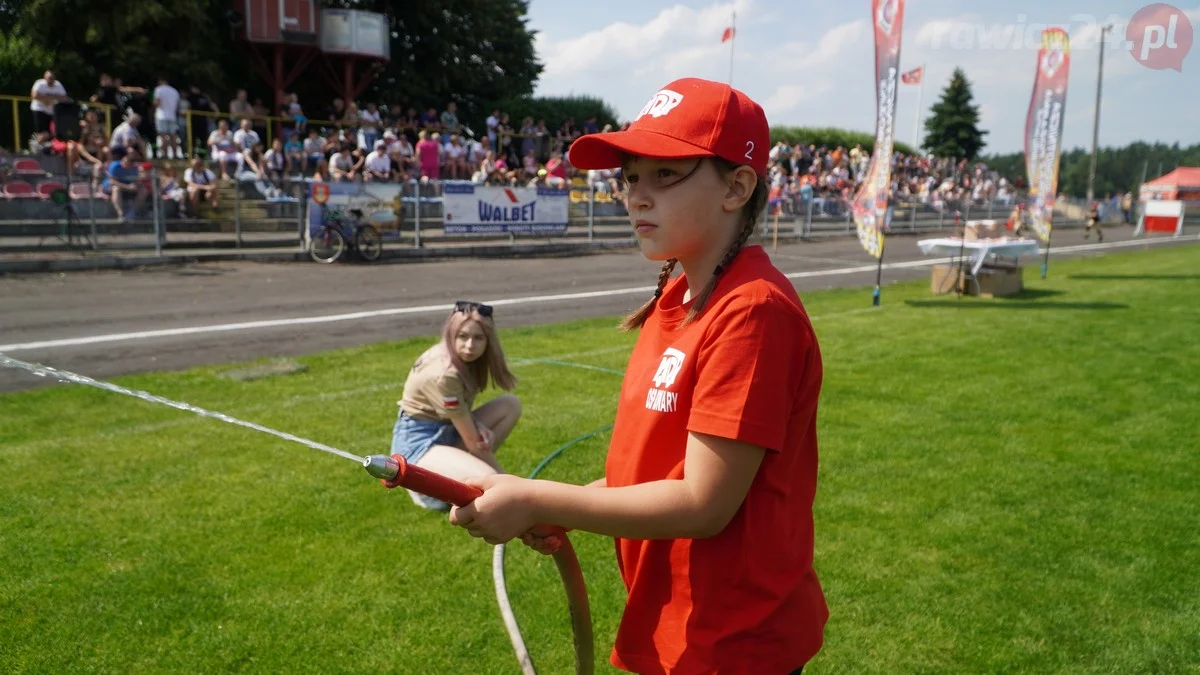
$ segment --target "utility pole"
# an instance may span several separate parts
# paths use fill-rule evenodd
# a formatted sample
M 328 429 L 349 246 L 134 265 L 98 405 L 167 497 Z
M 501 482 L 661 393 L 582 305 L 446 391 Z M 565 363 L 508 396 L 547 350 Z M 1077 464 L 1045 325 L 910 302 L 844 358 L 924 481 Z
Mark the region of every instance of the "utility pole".
M 1094 113 L 1093 138 L 1087 187 L 1087 203 L 1089 207 L 1094 198 L 1094 189 L 1098 147 L 1098 136 L 1102 86 L 1105 44 L 1105 34 L 1112 29 L 1112 24 L 1105 24 L 1101 29 L 1099 44 L 1099 63 L 1097 80 L 1096 99 Z

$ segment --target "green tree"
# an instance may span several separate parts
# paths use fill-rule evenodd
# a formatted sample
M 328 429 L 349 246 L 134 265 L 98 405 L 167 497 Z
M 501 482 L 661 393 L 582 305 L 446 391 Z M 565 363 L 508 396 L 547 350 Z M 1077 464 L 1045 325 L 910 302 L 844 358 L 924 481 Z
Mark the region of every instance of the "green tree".
M 34 82 L 43 75 L 51 59 L 50 54 L 42 47 L 26 36 L 11 36 L 0 34 L 0 92 L 27 96 Z
M 598 97 L 586 96 L 573 96 L 571 97 L 524 97 L 504 99 L 495 103 L 495 107 L 510 114 L 510 125 L 519 132 L 522 119 L 527 116 L 537 120 L 544 119 L 552 132 L 569 118 L 573 118 L 578 128 L 589 118 L 595 116 L 599 129 L 608 124 L 617 125 L 617 114 L 610 105 Z M 484 119 L 491 109 L 480 111 Z
M 388 15 L 392 32 L 391 59 L 361 98 L 396 106 L 442 109 L 451 99 L 458 104 L 460 120 L 484 119 L 495 102 L 530 95 L 542 70 L 534 49 L 535 32 L 527 26 L 528 0 L 447 0 L 397 4 L 389 0 L 334 0 L 327 5 L 384 13 Z
M 19 20 L 9 34 L 25 37 L 44 48 L 50 60 L 42 68 L 54 68 L 70 94 L 83 100 L 94 91 L 99 73 L 107 72 L 123 78 L 126 83 L 153 86 L 155 76 L 161 72 L 179 84 L 185 79 L 208 86 L 223 85 L 226 74 L 246 71 L 232 66 L 238 57 L 231 45 L 231 37 L 220 22 L 223 6 L 211 0 L 174 0 L 168 3 L 149 3 L 138 0 L 5 0 L 0 15 L 16 16 Z
M 33 83 L 42 76 L 50 59 L 49 55 L 41 46 L 24 36 L 11 36 L 0 33 L 0 93 L 9 93 L 27 96 Z M 14 135 L 19 130 L 14 119 L 12 106 L 4 102 L 0 107 L 0 147 L 14 147 Z M 18 106 L 20 144 L 24 146 L 27 139 L 32 132 L 32 122 L 29 111 L 29 107 L 27 103 Z
M 974 105 L 970 83 L 961 69 L 956 68 L 940 99 L 932 108 L 932 113 L 924 122 L 926 134 L 921 147 L 935 156 L 942 157 L 975 159 L 986 144 L 983 137 L 989 132 L 979 129 L 979 107 Z
M 10 29 L 16 26 L 20 17 L 20 10 L 24 0 L 0 0 L 0 35 L 7 35 Z
M 803 127 L 775 126 L 770 128 L 770 140 L 773 145 L 781 141 L 790 145 L 798 143 L 809 144 L 819 147 L 823 145 L 831 149 L 841 146 L 849 149 L 859 144 L 867 152 L 874 152 L 875 133 L 860 132 L 831 127 L 819 128 Z M 893 151 L 911 155 L 916 154 L 911 147 L 902 142 L 893 140 Z
M 1200 166 L 1200 144 L 1182 147 L 1177 143 L 1170 145 L 1162 143 L 1150 144 L 1138 141 L 1123 147 L 1105 147 L 1098 150 L 1095 186 L 1095 195 L 1099 198 L 1128 191 L 1136 192 L 1144 180 L 1151 180 L 1180 166 Z M 1078 197 L 1085 197 L 1091 152 L 1079 147 L 1063 151 L 1060 162 L 1058 188 L 1060 193 Z M 1023 186 L 1027 180 L 1024 152 L 1016 152 L 983 157 L 986 163 L 1015 184 Z
M 0 0 L 0 34 L 21 37 L 45 49 L 38 72 L 52 66 L 70 94 L 83 100 L 94 92 L 101 71 L 121 77 L 125 83 L 153 87 L 155 75 L 163 73 L 180 89 L 193 83 L 210 92 L 223 108 L 236 88 L 245 88 L 271 105 L 275 95 L 249 65 L 230 25 L 228 0 L 173 0 L 164 4 L 139 0 Z M 387 15 L 391 32 L 391 58 L 360 98 L 385 104 L 443 109 L 451 99 L 458 103 L 460 119 L 473 119 L 496 101 L 530 95 L 542 68 L 535 56 L 533 31 L 528 27 L 527 0 L 441 0 L 437 2 L 396 3 L 391 0 L 329 0 L 318 5 L 379 12 Z M 340 94 L 319 75 L 321 64 L 315 61 L 290 88 L 299 92 L 310 117 L 320 118 L 325 102 Z M 5 93 L 27 93 L 32 80 L 5 89 Z

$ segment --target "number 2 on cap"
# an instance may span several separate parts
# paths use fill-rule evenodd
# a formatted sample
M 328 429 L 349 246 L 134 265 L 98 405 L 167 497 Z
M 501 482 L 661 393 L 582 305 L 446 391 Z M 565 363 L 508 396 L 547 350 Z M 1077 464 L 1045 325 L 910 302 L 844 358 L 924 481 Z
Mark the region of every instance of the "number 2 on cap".
M 746 141 L 747 150 L 745 156 L 747 160 L 753 161 L 752 154 L 754 147 L 754 141 Z

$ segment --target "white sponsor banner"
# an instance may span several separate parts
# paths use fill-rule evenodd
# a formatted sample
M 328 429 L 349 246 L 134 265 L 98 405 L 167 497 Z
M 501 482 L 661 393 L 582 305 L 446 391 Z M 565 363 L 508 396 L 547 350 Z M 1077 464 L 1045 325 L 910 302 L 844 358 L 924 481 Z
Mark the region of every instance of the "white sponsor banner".
M 443 187 L 444 230 L 446 234 L 509 233 L 520 234 L 565 234 L 568 221 L 568 191 L 546 188 L 487 186 L 447 182 Z

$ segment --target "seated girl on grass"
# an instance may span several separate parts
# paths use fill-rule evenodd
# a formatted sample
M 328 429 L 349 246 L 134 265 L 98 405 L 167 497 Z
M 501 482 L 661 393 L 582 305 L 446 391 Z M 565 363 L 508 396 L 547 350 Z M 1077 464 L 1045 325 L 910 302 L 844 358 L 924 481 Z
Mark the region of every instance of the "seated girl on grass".
M 492 382 L 504 391 L 512 391 L 517 380 L 509 370 L 495 329 L 492 306 L 460 300 L 445 322 L 441 340 L 423 353 L 415 362 L 407 378 L 393 435 L 392 453 L 401 455 L 410 463 L 451 478 L 462 480 L 503 472 L 495 457 L 498 448 L 512 431 L 521 415 L 521 403 L 513 394 L 502 395 L 472 410 L 476 396 Z M 444 502 L 410 491 L 413 501 L 424 508 L 446 511 L 450 507 Z

